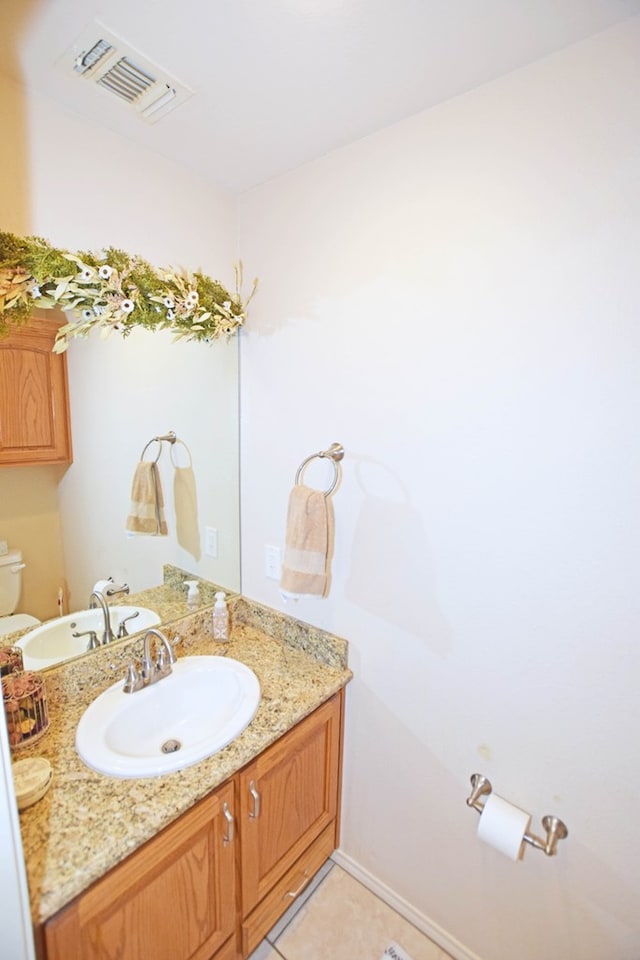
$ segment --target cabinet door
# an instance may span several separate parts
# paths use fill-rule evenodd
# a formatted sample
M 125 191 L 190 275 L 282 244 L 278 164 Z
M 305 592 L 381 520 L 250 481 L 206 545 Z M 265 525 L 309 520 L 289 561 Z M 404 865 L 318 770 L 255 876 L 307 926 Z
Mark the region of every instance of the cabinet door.
M 41 463 L 72 462 L 68 395 L 66 356 L 52 353 L 56 332 L 60 324 L 54 320 L 33 318 L 28 324 L 0 340 L 0 464 L 11 465 Z
M 337 821 L 340 779 L 341 723 L 342 697 L 341 692 L 324 704 L 268 749 L 239 775 L 241 835 L 242 914 L 245 918 L 328 826 L 332 824 L 334 841 L 329 852 L 337 845 Z M 283 901 L 283 912 L 290 903 L 289 899 Z
M 231 812 L 233 808 L 233 783 L 228 783 L 201 802 L 120 864 L 46 924 L 44 932 L 47 960 L 207 960 L 221 948 L 223 957 L 235 956 L 235 913 L 235 840 Z

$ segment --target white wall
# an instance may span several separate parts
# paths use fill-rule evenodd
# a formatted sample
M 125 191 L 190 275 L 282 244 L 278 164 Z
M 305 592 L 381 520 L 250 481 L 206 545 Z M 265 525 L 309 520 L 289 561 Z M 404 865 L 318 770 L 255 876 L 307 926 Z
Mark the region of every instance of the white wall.
M 58 485 L 66 567 L 52 587 L 66 579 L 70 609 L 86 606 L 91 585 L 104 575 L 127 581 L 135 591 L 162 581 L 162 563 L 172 563 L 231 588 L 239 590 L 238 435 L 237 340 L 206 344 L 171 343 L 171 335 L 137 330 L 125 340 L 115 335 L 105 343 L 96 333 L 71 345 L 68 354 L 74 462 Z M 142 256 L 158 267 L 201 269 L 233 289 L 237 241 L 234 199 L 181 167 L 97 126 L 93 127 L 44 98 L 36 97 L 3 79 L 4 103 L 21 103 L 13 139 L 16 151 L 23 154 L 22 181 L 12 198 L 3 200 L 8 209 L 3 228 L 45 236 L 53 243 L 68 250 L 98 250 L 107 244 Z M 175 472 L 166 446 L 160 461 L 169 537 L 128 537 L 125 532 L 133 470 L 148 439 L 173 429 L 184 444 L 174 447 Z M 218 529 L 218 559 L 204 555 L 204 525 Z M 50 589 L 48 617 L 55 615 L 56 590 Z M 174 479 L 179 479 L 180 510 L 174 504 Z M 195 509 L 183 509 L 187 500 Z
M 635 822 L 640 793 L 638 768 L 640 591 L 638 587 L 640 350 L 638 267 L 640 20 L 636 19 L 251 191 L 241 199 L 240 245 L 248 274 L 261 276 L 260 292 L 241 341 L 243 593 L 349 638 L 355 679 L 349 690 L 345 768 L 343 852 L 353 865 L 403 898 L 411 914 L 456 954 L 492 960 L 638 960 L 640 873 Z M 276 584 L 264 578 L 263 544 L 282 544 L 288 492 L 301 459 L 336 440 L 344 443 L 343 484 L 334 497 L 337 531 L 331 597 L 284 609 Z M 532 812 L 536 831 L 543 813 L 564 818 L 571 833 L 553 860 L 529 848 L 523 863 L 513 863 L 476 839 L 477 815 L 464 805 L 473 771 L 488 775 L 497 793 Z
M 3 902 L 3 954 L 13 960 L 35 960 L 26 876 L 23 867 L 23 852 L 19 820 L 14 789 L 10 750 L 6 726 L 3 721 L 0 725 L 0 892 Z

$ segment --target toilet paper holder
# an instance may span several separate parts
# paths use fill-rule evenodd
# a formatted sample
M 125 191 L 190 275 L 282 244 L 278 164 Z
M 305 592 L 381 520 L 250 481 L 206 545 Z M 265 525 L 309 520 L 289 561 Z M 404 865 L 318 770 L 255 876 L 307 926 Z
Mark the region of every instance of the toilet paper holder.
M 557 817 L 550 815 L 544 815 L 541 820 L 542 825 L 546 835 L 545 841 L 534 834 L 524 832 L 523 841 L 542 851 L 550 857 L 556 854 L 556 848 L 558 840 L 565 839 L 568 835 L 568 830 L 564 822 Z M 470 777 L 472 791 L 466 801 L 467 805 L 471 807 L 481 814 L 484 808 L 481 798 L 492 793 L 492 784 L 483 774 L 475 773 Z

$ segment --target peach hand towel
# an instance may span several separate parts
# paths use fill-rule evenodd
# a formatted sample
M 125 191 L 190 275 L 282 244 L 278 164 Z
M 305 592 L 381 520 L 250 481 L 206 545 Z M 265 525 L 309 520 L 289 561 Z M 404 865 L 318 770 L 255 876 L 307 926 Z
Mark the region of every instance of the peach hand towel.
M 135 533 L 153 535 L 167 535 L 168 531 L 164 513 L 164 503 L 160 479 L 156 463 L 152 461 L 140 461 L 136 468 L 132 483 L 130 513 L 126 522 L 126 529 Z
M 283 598 L 315 597 L 327 595 L 329 583 L 329 561 L 332 537 L 333 518 L 331 505 L 323 492 L 311 489 L 298 483 L 291 491 L 288 507 L 284 557 L 280 585 Z

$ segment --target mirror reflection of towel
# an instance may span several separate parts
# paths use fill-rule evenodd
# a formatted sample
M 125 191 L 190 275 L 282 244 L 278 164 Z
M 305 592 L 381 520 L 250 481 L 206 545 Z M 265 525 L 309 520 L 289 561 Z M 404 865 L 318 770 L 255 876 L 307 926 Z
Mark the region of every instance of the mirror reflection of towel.
M 301 484 L 293 486 L 289 499 L 284 556 L 280 585 L 283 598 L 295 598 L 303 596 L 326 596 L 328 591 L 330 546 L 332 539 L 332 509 L 324 492 L 311 489 Z
M 174 501 L 176 525 L 176 536 L 178 544 L 187 551 L 198 561 L 201 556 L 201 545 L 199 527 L 197 497 L 195 477 L 192 467 L 176 467 L 174 474 Z
M 132 482 L 130 514 L 127 518 L 126 525 L 127 530 L 134 533 L 152 535 L 167 535 L 168 531 L 164 513 L 164 503 L 160 479 L 156 463 L 152 461 L 140 461 L 137 465 Z

